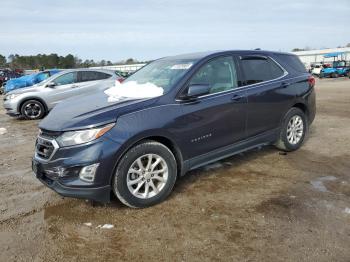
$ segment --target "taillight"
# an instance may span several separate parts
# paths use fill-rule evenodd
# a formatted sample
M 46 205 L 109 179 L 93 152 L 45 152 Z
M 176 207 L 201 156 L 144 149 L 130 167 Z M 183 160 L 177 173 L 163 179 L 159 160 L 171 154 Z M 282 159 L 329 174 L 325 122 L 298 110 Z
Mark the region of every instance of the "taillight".
M 313 76 L 309 76 L 308 78 L 308 82 L 310 87 L 314 87 L 315 85 L 315 78 Z
M 124 80 L 124 78 L 120 78 L 122 77 L 119 78 L 116 80 L 120 82 L 118 83 L 122 83 Z

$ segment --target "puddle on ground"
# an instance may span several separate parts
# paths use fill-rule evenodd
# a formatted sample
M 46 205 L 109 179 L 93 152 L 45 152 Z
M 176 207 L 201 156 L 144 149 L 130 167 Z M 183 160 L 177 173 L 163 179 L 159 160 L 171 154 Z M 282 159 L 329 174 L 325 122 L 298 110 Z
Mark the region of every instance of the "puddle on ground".
M 321 192 L 329 192 L 329 191 L 325 185 L 324 186 L 324 182 L 329 181 L 333 181 L 337 179 L 336 177 L 332 176 L 324 176 L 326 177 L 321 177 L 311 181 L 310 182 L 314 189 L 315 189 Z

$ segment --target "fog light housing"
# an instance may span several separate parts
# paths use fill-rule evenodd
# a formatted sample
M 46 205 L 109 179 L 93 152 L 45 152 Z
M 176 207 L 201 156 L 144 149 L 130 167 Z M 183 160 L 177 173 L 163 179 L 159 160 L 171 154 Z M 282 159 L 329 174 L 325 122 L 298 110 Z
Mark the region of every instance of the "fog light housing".
M 79 178 L 84 181 L 89 182 L 93 182 L 94 180 L 96 171 L 99 165 L 99 163 L 96 163 L 91 165 L 83 167 L 80 171 L 79 174 Z

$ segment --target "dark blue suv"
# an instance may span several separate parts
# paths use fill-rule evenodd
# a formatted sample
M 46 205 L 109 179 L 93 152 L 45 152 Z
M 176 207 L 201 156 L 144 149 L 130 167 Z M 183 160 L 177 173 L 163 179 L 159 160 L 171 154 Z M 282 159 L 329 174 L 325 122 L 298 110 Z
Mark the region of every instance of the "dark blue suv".
M 40 124 L 40 133 L 37 139 L 35 154 L 32 165 L 38 179 L 61 195 L 104 202 L 110 201 L 112 192 L 125 204 L 131 207 L 146 207 L 159 203 L 169 195 L 178 177 L 190 170 L 249 149 L 272 144 L 285 151 L 292 151 L 298 149 L 306 138 L 309 126 L 315 118 L 315 103 L 314 78 L 307 72 L 298 58 L 293 54 L 266 51 L 223 51 L 191 54 L 162 58 L 147 65 L 122 82 L 104 92 L 88 96 L 75 97 L 58 104 Z

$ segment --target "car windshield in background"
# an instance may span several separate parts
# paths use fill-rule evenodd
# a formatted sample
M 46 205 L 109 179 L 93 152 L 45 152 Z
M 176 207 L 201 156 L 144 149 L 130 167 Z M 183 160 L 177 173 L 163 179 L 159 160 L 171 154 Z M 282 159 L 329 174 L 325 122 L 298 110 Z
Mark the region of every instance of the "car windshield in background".
M 167 93 L 185 73 L 187 71 L 188 71 L 197 60 L 181 59 L 161 59 L 153 62 L 147 65 L 127 78 L 123 83 L 131 82 L 135 82 L 140 85 L 143 84 L 152 84 L 163 89 L 163 94 Z
M 51 76 L 47 78 L 41 82 L 40 82 L 35 85 L 39 86 L 42 86 L 46 84 L 56 77 L 56 74 L 55 76 Z

